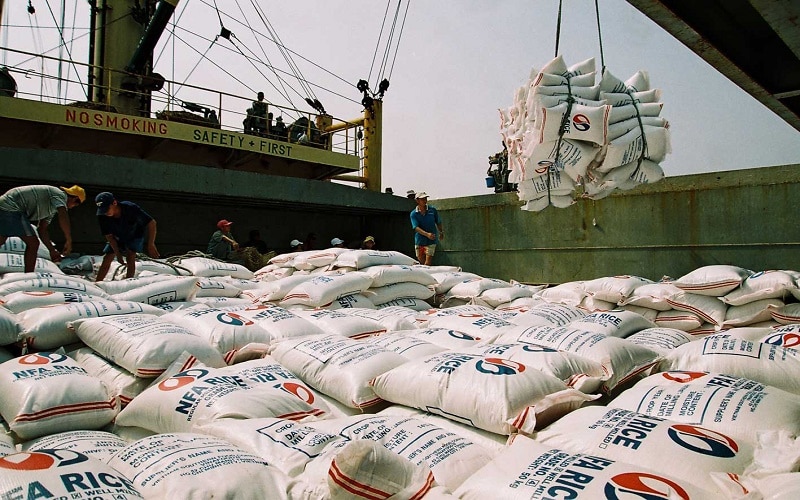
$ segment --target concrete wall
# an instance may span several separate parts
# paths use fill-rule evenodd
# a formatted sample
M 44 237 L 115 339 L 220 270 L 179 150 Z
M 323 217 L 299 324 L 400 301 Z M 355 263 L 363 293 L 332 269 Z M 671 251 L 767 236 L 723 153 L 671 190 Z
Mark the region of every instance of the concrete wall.
M 327 248 L 332 237 L 340 237 L 356 248 L 366 235 L 374 235 L 380 249 L 395 249 L 414 255 L 407 214 L 415 205 L 404 197 L 372 192 L 341 184 L 220 169 L 61 151 L 0 148 L 0 191 L 22 184 L 82 185 L 89 195 L 88 201 L 70 212 L 73 229 L 74 250 L 81 253 L 100 253 L 104 241 L 97 222 L 93 198 L 100 191 L 112 191 L 118 199 L 137 202 L 158 221 L 157 245 L 162 255 L 180 254 L 190 250 L 204 250 L 217 221 L 223 218 L 234 221 L 233 232 L 238 241 L 246 241 L 249 229 L 259 229 L 269 248 L 282 252 L 288 251 L 289 242 L 295 238 L 303 240 L 311 231 L 317 235 L 317 248 Z M 64 242 L 56 223 L 50 233 L 55 242 Z
M 800 269 L 800 233 L 795 205 L 800 196 L 800 165 L 791 165 L 675 177 L 598 201 L 582 200 L 567 209 L 550 208 L 538 213 L 521 211 L 515 193 L 508 193 L 430 201 L 442 214 L 447 238 L 437 253 L 434 264 L 453 264 L 483 276 L 539 283 L 556 283 L 625 274 L 657 279 L 665 275 L 677 278 L 698 267 L 715 264 L 733 264 L 756 271 L 772 269 Z

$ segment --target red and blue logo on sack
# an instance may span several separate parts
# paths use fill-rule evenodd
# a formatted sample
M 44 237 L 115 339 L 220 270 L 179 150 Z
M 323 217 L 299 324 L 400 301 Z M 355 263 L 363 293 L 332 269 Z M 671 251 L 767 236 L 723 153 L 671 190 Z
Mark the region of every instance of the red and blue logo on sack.
M 662 500 L 675 499 L 690 500 L 689 494 L 678 484 L 671 480 L 654 474 L 641 472 L 630 472 L 613 476 L 607 483 L 604 489 L 605 496 L 609 500 L 622 500 L 636 497 L 646 500 Z
M 515 375 L 522 372 L 526 369 L 525 365 L 514 361 L 500 358 L 485 358 L 476 363 L 476 369 L 483 373 L 494 375 Z

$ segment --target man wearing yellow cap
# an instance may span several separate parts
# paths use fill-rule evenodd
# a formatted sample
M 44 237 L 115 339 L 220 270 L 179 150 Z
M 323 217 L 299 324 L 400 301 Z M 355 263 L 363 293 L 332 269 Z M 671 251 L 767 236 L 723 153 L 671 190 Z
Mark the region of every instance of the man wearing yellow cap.
M 4 244 L 8 236 L 17 236 L 25 243 L 24 272 L 34 272 L 40 238 L 48 249 L 52 260 L 57 263 L 63 257 L 50 240 L 48 232 L 49 224 L 57 213 L 59 225 L 65 237 L 64 255 L 72 252 L 72 240 L 70 223 L 67 210 L 75 207 L 84 202 L 86 197 L 84 189 L 78 185 L 58 188 L 47 185 L 29 185 L 10 189 L 0 197 L 0 245 Z M 36 231 L 32 228 L 35 223 Z

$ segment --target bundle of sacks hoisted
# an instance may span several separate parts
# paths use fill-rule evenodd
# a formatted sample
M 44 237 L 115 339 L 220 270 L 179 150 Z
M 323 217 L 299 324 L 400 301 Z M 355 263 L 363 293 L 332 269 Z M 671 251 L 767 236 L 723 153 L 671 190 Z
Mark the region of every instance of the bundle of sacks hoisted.
M 519 199 L 525 202 L 524 210 L 539 211 L 550 205 L 561 208 L 572 205 L 577 195 L 596 200 L 607 196 L 616 189 L 627 190 L 641 184 L 657 182 L 665 176 L 660 164 L 669 151 L 668 122 L 659 116 L 662 108 L 660 89 L 651 89 L 647 72 L 639 71 L 626 81 L 621 81 L 604 68 L 597 84 L 594 58 L 568 67 L 560 55 L 539 71 L 532 71 L 530 81 L 517 90 L 512 107 L 500 111 L 500 133 L 507 148 L 511 175 L 508 182 L 517 183 Z
M 482 276 L 449 266 L 421 266 L 401 253 L 334 249 L 283 254 L 255 273 L 241 266 L 198 257 L 149 264 L 133 279 L 96 282 L 63 273 L 52 263 L 29 275 L 9 256 L 0 281 L 0 346 L 0 498 L 233 498 L 250 499 L 421 498 L 602 498 L 763 499 L 796 498 L 800 493 L 800 286 L 800 273 L 788 270 L 755 272 L 732 265 L 703 266 L 677 279 L 654 281 L 634 276 L 605 277 L 546 287 Z

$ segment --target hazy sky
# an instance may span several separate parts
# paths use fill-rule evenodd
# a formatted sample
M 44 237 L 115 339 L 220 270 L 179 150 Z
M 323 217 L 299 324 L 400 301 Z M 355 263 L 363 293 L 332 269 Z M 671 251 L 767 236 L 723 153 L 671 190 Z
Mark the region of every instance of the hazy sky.
M 498 109 L 511 106 L 516 89 L 527 81 L 532 68 L 540 68 L 554 57 L 558 0 L 418 0 L 410 3 L 396 58 L 393 46 L 388 64 L 392 69 L 389 88 L 384 98 L 383 185 L 402 195 L 407 189 L 425 190 L 434 198 L 492 193 L 484 186 L 488 157 L 501 149 Z M 625 80 L 638 70 L 648 70 L 652 87 L 662 89 L 663 115 L 670 122 L 672 153 L 662 165 L 667 176 L 795 163 L 800 163 L 800 134 L 732 83 L 623 0 L 601 0 L 600 13 L 605 65 L 615 75 Z M 361 114 L 360 94 L 354 87 L 358 79 L 369 77 L 387 3 L 374 0 L 294 0 L 290 2 L 259 2 L 269 23 L 287 47 L 297 54 L 293 60 L 313 86 L 315 95 L 335 117 L 349 120 Z M 206 52 L 212 39 L 219 33 L 220 22 L 212 0 L 182 0 L 173 19 L 179 19 L 178 39 L 167 40 L 165 53 L 158 59 L 156 70 L 168 78 L 248 96 L 261 89 L 272 102 L 286 104 L 279 94 L 280 82 L 261 65 L 261 75 L 228 40 L 220 39 Z M 593 0 L 565 0 L 559 52 L 570 65 L 594 56 L 600 68 L 600 54 Z M 235 34 L 234 41 L 240 49 L 283 69 L 287 67 L 274 45 L 262 38 L 259 45 L 246 24 L 265 35 L 268 30 L 247 0 L 217 0 L 225 27 Z M 30 22 L 41 27 L 54 25 L 46 0 L 31 0 L 37 11 L 33 22 L 20 1 L 7 2 L 3 23 L 10 25 L 0 37 L 1 45 L 27 49 L 57 46 L 52 30 L 31 30 Z M 86 0 L 67 0 L 66 22 L 87 30 Z M 369 82 L 374 89 L 384 47 L 380 46 Z M 79 40 L 70 51 L 75 59 L 85 60 L 86 46 Z M 287 91 L 298 109 L 310 110 L 293 91 Z M 204 51 L 209 59 L 229 70 L 231 77 L 200 56 Z M 17 80 L 21 87 L 26 84 L 38 92 L 39 82 Z M 192 99 L 191 91 L 180 90 L 177 98 Z M 287 84 L 302 92 L 301 86 L 286 76 Z M 49 0 L 56 18 L 60 2 Z M 403 1 L 395 37 L 407 5 Z M 397 2 L 389 3 L 389 15 L 393 17 Z

